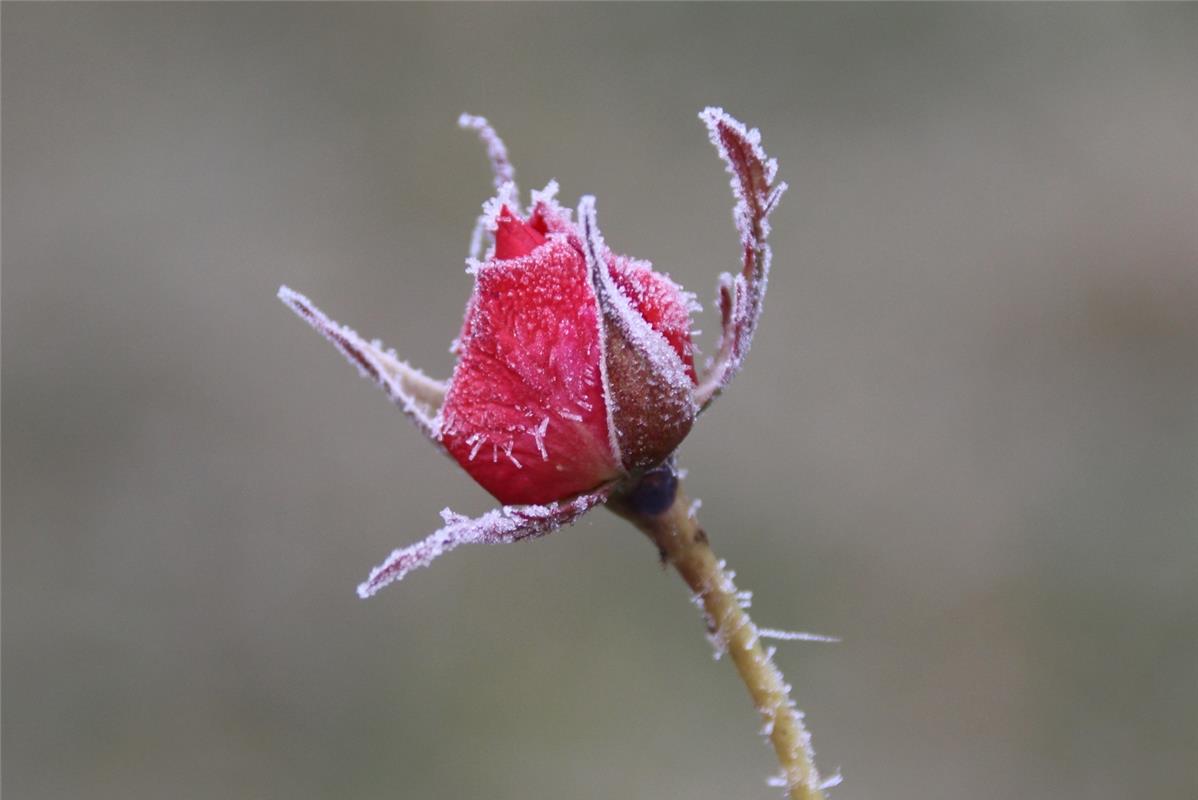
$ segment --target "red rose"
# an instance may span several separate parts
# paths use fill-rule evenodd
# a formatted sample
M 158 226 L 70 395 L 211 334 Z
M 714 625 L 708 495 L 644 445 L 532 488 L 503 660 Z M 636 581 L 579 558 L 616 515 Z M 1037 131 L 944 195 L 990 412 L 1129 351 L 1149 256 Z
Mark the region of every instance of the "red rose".
M 700 114 L 731 173 L 744 261 L 739 274 L 721 276 L 719 301 L 723 328 L 718 352 L 701 375 L 695 370 L 689 313 L 698 309 L 693 297 L 647 263 L 611 252 L 597 228 L 593 197 L 582 198 L 576 220 L 555 201 L 556 183 L 534 194 L 522 214 L 505 146 L 484 119 L 463 115 L 459 124 L 477 130 L 489 149 L 498 195 L 484 206 L 467 264 L 476 281 L 455 350 L 459 360 L 448 383 L 430 379 L 381 347 L 328 319 L 304 297 L 282 286 L 279 298 L 333 343 L 504 507 L 473 521 L 445 510 L 445 526 L 423 542 L 394 552 L 358 590 L 364 597 L 458 544 L 471 541 L 506 542 L 543 534 L 570 521 L 669 458 L 689 431 L 695 417 L 729 381 L 746 352 L 760 312 L 769 261 L 767 218 L 786 184 L 772 185 L 777 165 L 762 152 L 758 136 L 717 108 Z M 478 259 L 484 233 L 492 244 L 484 259 Z

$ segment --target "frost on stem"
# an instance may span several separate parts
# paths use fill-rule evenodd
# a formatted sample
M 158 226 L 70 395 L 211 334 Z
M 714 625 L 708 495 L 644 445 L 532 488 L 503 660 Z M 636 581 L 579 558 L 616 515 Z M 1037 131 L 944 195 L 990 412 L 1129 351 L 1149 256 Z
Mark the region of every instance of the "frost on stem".
M 718 107 L 708 107 L 699 115 L 709 130 L 710 138 L 731 175 L 731 186 L 735 200 L 733 215 L 742 250 L 742 269 L 737 275 L 726 273 L 720 276 L 718 298 L 722 329 L 717 351 L 701 380 L 696 392 L 700 408 L 706 408 L 739 370 L 747 353 L 760 316 L 769 273 L 771 250 L 766 241 L 770 231 L 768 217 L 787 187 L 783 181 L 774 185 L 777 169 L 776 160 L 769 158 L 761 146 L 761 138 L 758 129 L 749 129 Z
M 821 783 L 819 787 L 822 790 L 833 788 L 839 786 L 843 781 L 843 776 L 839 770 L 830 776 L 824 779 Z
M 839 643 L 843 640 L 837 637 L 798 631 L 789 631 L 767 628 L 757 628 L 757 634 L 760 638 L 784 641 L 800 641 L 830 643 Z
M 769 787 L 789 789 L 790 785 L 789 775 L 783 770 L 768 777 L 765 781 Z M 821 781 L 818 787 L 821 791 L 837 787 L 843 782 L 843 777 L 839 771 Z
M 610 493 L 610 487 L 601 487 L 594 491 L 580 495 L 571 500 L 540 505 L 504 506 L 472 519 L 445 509 L 441 513 L 445 525 L 421 541 L 394 551 L 378 566 L 372 570 L 367 580 L 358 586 L 357 592 L 362 599 L 368 598 L 387 585 L 402 578 L 412 570 L 427 566 L 438 557 L 463 544 L 477 543 L 490 544 L 504 544 L 545 535 L 564 525 L 572 523 L 596 505 L 605 501 Z
M 332 344 L 357 368 L 362 377 L 369 379 L 379 386 L 430 439 L 438 441 L 437 414 L 443 402 L 446 391 L 445 383 L 428 377 L 421 371 L 400 360 L 393 350 L 384 350 L 381 341 L 367 342 L 349 327 L 337 323 L 330 319 L 304 296 L 282 285 L 278 292 L 279 299 Z

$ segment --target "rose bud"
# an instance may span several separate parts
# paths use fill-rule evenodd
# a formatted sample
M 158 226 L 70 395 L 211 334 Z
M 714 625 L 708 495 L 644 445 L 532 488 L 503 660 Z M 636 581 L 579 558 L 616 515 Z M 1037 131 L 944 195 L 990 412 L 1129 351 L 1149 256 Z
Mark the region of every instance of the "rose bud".
M 741 235 L 743 262 L 739 275 L 721 277 L 719 301 L 723 328 L 717 354 L 700 377 L 694 366 L 690 313 L 699 308 L 693 296 L 645 262 L 609 251 L 597 226 L 594 198 L 581 199 L 576 222 L 556 201 L 556 182 L 536 193 L 522 214 L 505 146 L 484 119 L 463 115 L 459 124 L 477 131 L 488 148 L 498 195 L 483 206 L 466 266 L 475 281 L 455 350 L 458 360 L 449 382 L 433 380 L 381 347 L 329 319 L 304 297 L 282 286 L 278 296 L 346 355 L 362 374 L 378 384 L 437 445 L 505 506 L 474 520 L 444 510 L 445 527 L 421 542 L 394 552 L 358 590 L 364 597 L 462 542 L 506 542 L 541 535 L 571 521 L 670 457 L 690 429 L 697 413 L 709 404 L 737 370 L 757 324 L 768 269 L 767 218 L 786 184 L 772 185 L 777 165 L 762 152 L 757 135 L 718 109 L 706 109 L 701 116 L 733 176 L 734 216 Z M 485 257 L 479 258 L 485 236 L 491 242 Z
M 487 218 L 493 229 L 494 248 L 487 260 L 470 265 L 476 281 L 458 348 L 459 357 L 441 410 L 439 435 L 447 450 L 472 477 L 503 503 L 544 503 L 577 494 L 654 465 L 669 456 L 689 430 L 697 409 L 689 313 L 694 301 L 667 277 L 654 272 L 649 264 L 610 253 L 594 228 L 593 204 L 584 200 L 583 224 L 592 226 L 589 238 L 547 194 L 541 194 L 525 220 L 503 203 Z

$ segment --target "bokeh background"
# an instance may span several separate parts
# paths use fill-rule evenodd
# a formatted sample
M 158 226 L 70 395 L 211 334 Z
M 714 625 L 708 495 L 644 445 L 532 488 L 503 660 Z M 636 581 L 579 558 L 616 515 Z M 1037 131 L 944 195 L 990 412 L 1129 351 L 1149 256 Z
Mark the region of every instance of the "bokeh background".
M 558 178 L 566 203 L 594 192 L 612 246 L 652 260 L 709 302 L 717 273 L 737 261 L 726 176 L 694 114 L 714 102 L 759 128 L 793 188 L 774 217 L 776 262 L 764 322 L 746 370 L 685 443 L 682 456 L 716 547 L 738 571 L 761 624 L 842 635 L 843 645 L 785 644 L 779 657 L 811 724 L 824 771 L 844 770 L 837 798 L 1198 798 L 1198 6 L 63 5 L 3 3 L 3 791 L 7 798 L 769 798 L 774 761 L 730 664 L 714 662 L 697 613 L 647 542 L 606 512 L 535 544 L 463 550 L 364 604 L 353 587 L 386 552 L 435 528 L 441 506 L 479 513 L 491 502 L 273 296 L 283 282 L 440 376 L 470 287 L 463 265 L 469 229 L 491 186 L 482 148 L 454 125 L 460 110 L 489 115 L 506 139 L 525 189 Z

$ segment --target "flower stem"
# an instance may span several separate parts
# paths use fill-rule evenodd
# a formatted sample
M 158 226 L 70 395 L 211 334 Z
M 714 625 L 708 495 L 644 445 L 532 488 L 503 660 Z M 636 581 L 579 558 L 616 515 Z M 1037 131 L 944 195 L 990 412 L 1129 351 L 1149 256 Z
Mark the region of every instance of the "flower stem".
M 708 538 L 692 512 L 690 502 L 674 478 L 671 469 L 668 480 L 677 487 L 670 505 L 637 502 L 636 490 L 612 499 L 607 507 L 631 522 L 655 543 L 664 562 L 673 566 L 701 602 L 706 613 L 709 631 L 717 646 L 729 655 L 763 720 L 763 728 L 777 754 L 789 800 L 824 800 L 820 776 L 815 765 L 808 732 L 803 725 L 802 716 L 789 696 L 790 687 L 760 642 L 759 632 L 740 601 L 730 573 L 722 560 L 717 559 L 709 544 Z

